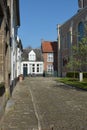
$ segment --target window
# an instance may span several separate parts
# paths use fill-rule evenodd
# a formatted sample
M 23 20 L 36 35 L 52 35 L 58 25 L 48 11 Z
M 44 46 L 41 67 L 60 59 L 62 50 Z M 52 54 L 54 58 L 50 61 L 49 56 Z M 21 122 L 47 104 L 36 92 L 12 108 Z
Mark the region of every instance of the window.
M 82 37 L 83 39 L 84 33 L 84 26 L 83 22 L 80 22 L 78 25 L 78 41 L 81 41 Z
M 35 61 L 36 59 L 36 55 L 33 50 L 29 53 L 29 61 Z
M 43 65 L 41 63 L 39 66 L 40 72 L 43 72 Z
M 67 42 L 66 40 L 67 44 L 67 48 L 70 48 L 71 44 L 71 36 L 69 31 L 67 34 Z
M 68 61 L 68 58 L 65 58 L 64 56 L 63 61 L 63 66 L 67 65 Z
M 29 59 L 31 61 L 35 61 L 35 55 L 34 54 L 30 54 Z
M 27 67 L 28 65 L 27 64 L 23 64 L 23 67 Z
M 39 64 L 37 64 L 37 72 L 39 72 Z
M 50 63 L 47 67 L 47 72 L 51 72 L 52 74 L 53 70 L 53 65 L 51 64 Z
M 53 62 L 53 53 L 48 53 L 47 61 L 49 62 Z
M 43 71 L 43 65 L 41 64 L 37 64 L 37 71 L 38 73 L 42 73 Z
M 32 64 L 32 72 L 35 72 L 35 64 Z

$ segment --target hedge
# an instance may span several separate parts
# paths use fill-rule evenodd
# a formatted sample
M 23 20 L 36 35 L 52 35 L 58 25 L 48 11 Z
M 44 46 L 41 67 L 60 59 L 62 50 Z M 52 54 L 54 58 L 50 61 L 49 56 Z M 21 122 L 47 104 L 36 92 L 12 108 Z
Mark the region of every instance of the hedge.
M 73 78 L 79 78 L 79 72 L 67 72 L 66 77 Z M 82 72 L 83 74 L 83 78 L 87 78 L 87 72 Z

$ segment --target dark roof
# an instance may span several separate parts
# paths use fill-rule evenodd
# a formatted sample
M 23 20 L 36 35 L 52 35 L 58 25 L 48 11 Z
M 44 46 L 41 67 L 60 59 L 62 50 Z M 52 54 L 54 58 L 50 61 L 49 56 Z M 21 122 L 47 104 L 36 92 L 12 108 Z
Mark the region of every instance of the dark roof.
M 28 56 L 29 52 L 33 50 L 35 52 L 36 56 L 36 61 L 43 61 L 41 49 L 35 48 L 37 49 L 25 48 L 27 49 L 23 49 L 22 60 L 25 61 L 29 61 L 28 58 Z

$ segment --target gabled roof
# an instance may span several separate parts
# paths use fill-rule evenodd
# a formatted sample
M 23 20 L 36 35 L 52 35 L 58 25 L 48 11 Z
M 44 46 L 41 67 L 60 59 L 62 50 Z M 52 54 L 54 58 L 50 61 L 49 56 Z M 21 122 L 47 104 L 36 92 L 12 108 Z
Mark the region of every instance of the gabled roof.
M 57 52 L 57 41 L 52 41 L 54 42 L 50 41 L 43 41 L 41 46 L 42 50 L 42 52 Z
M 36 53 L 32 50 L 28 53 L 30 54 L 34 54 Z
M 33 49 L 27 48 L 25 49 L 23 49 L 22 60 L 24 61 L 28 61 L 28 54 L 33 50 L 33 51 L 36 55 L 36 61 L 43 61 L 43 59 L 41 49 L 35 48 L 37 49 Z

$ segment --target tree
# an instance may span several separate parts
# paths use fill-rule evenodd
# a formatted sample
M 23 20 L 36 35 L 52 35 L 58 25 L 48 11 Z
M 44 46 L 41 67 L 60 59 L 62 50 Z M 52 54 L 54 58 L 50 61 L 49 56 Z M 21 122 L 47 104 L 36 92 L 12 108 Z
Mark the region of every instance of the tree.
M 81 71 L 79 72 L 87 71 L 87 38 L 85 35 L 85 37 L 81 39 L 82 40 L 78 42 L 78 46 L 76 46 L 76 45 L 72 47 L 72 56 L 71 56 L 69 61 L 67 65 L 67 67 L 71 69 L 75 72 L 76 71 Z

